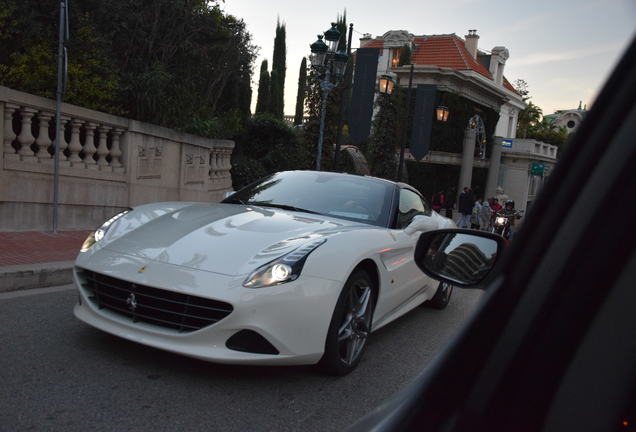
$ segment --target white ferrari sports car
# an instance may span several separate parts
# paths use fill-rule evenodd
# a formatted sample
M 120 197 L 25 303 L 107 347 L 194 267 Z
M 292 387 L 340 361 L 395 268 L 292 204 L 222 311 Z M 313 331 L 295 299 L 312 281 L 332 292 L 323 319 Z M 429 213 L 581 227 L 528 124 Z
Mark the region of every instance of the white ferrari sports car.
M 414 248 L 422 231 L 455 227 L 454 222 L 433 212 L 427 200 L 409 185 L 365 176 L 313 171 L 293 171 L 274 174 L 245 187 L 217 204 L 170 202 L 141 205 L 117 214 L 88 236 L 75 263 L 74 279 L 80 293 L 74 316 L 92 326 L 125 339 L 188 356 L 216 362 L 242 364 L 319 364 L 330 373 L 346 374 L 356 367 L 364 353 L 369 334 L 425 302 L 436 309 L 447 306 L 453 286 L 435 281 L 422 273 L 414 262 Z

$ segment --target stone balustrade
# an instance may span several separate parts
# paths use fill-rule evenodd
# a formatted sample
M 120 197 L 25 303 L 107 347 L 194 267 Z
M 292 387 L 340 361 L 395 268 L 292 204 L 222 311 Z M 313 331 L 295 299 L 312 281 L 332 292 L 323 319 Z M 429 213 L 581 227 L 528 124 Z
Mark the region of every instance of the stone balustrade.
M 62 104 L 61 126 L 62 134 L 59 147 L 59 210 L 58 217 L 60 229 L 80 229 L 93 228 L 121 209 L 149 202 L 162 201 L 193 201 L 214 202 L 221 199 L 226 191 L 231 190 L 230 161 L 234 143 L 227 140 L 214 140 L 178 132 L 173 130 L 68 104 Z M 0 230 L 50 230 L 52 218 L 55 123 L 55 101 L 0 86 L 0 111 L 3 115 L 0 129 L 3 145 L 0 154 Z
M 106 123 L 100 123 L 80 118 L 72 118 L 64 114 L 61 118 L 61 127 L 62 131 L 60 143 L 59 166 L 64 167 L 71 167 L 111 172 L 124 173 L 125 169 L 120 159 L 122 152 L 120 146 L 121 135 L 127 130 L 123 127 Z M 53 162 L 55 131 L 55 112 L 12 103 L 4 103 L 4 112 L 3 155 L 5 161 L 17 161 L 41 164 L 51 166 Z M 98 146 L 94 145 L 97 140 Z
M 556 161 L 558 154 L 558 148 L 557 146 L 532 139 L 521 139 L 517 138 L 513 140 L 512 148 L 502 148 L 503 153 L 518 153 L 526 155 L 531 155 L 540 159 L 544 159 L 547 161 Z

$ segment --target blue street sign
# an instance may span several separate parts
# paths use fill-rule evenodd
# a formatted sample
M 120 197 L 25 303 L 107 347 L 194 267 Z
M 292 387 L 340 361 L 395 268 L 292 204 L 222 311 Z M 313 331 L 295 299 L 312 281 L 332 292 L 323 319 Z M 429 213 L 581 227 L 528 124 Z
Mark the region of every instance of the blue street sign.
M 502 139 L 501 142 L 502 147 L 508 148 L 512 148 L 513 140 L 511 139 Z

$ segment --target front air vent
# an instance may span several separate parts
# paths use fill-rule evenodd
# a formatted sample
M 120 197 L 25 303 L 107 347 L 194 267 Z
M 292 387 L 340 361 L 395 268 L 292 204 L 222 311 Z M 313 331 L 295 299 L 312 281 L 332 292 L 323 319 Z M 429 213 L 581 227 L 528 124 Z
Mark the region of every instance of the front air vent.
M 94 272 L 78 268 L 77 273 L 83 289 L 92 303 L 100 309 L 106 309 L 119 315 L 129 318 L 134 322 L 143 322 L 161 327 L 174 329 L 180 332 L 191 332 L 216 323 L 230 314 L 234 308 L 229 303 L 133 283 Z

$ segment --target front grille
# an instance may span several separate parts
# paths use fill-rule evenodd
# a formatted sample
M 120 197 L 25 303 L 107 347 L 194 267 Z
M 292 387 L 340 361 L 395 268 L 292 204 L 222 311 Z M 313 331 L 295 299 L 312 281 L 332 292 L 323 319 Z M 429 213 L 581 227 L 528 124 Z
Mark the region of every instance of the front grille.
M 78 269 L 78 274 L 90 300 L 100 309 L 106 309 L 129 318 L 134 322 L 143 322 L 166 328 L 174 329 L 180 332 L 191 332 L 213 324 L 224 318 L 232 312 L 233 308 L 230 304 L 223 302 L 186 294 L 150 287 L 129 282 L 83 269 Z

